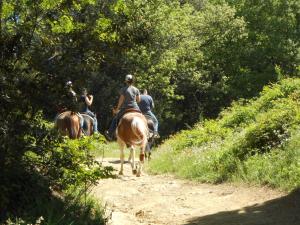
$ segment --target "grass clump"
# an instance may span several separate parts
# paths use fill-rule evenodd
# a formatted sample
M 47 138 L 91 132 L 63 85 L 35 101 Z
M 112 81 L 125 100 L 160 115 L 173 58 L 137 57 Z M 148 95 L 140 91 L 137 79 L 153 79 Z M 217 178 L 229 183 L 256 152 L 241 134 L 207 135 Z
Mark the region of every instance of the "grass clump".
M 159 173 L 173 173 L 180 177 L 198 180 L 202 182 L 206 182 L 217 183 L 227 181 L 242 181 L 267 185 L 285 190 L 292 190 L 300 186 L 300 169 L 299 171 L 300 159 L 299 155 L 300 143 L 299 139 L 300 131 L 300 79 L 286 79 L 275 85 L 265 87 L 261 94 L 258 98 L 247 101 L 234 102 L 232 106 L 221 113 L 218 119 L 205 121 L 196 125 L 193 129 L 180 132 L 172 137 L 161 145 L 149 165 L 150 172 Z

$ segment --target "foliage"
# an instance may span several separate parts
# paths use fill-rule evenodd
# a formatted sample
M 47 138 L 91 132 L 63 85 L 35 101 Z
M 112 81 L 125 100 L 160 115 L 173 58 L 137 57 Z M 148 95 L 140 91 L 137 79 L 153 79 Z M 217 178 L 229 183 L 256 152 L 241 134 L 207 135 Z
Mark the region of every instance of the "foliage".
M 199 148 L 207 149 L 211 148 L 224 149 L 214 161 L 223 160 L 229 164 L 219 171 L 236 171 L 239 165 L 226 154 L 226 149 L 236 149 L 230 152 L 241 159 L 252 157 L 255 153 L 268 154 L 269 150 L 284 144 L 279 140 L 292 135 L 290 127 L 297 123 L 298 107 L 292 108 L 296 101 L 290 97 L 280 103 L 276 100 L 293 92 L 297 100 L 297 93 L 291 89 L 298 89 L 286 81 L 278 90 L 274 87 L 268 90 L 256 101 L 251 101 L 247 104 L 238 103 L 217 122 L 206 120 L 218 115 L 221 109 L 228 106 L 234 100 L 256 96 L 264 85 L 284 78 L 283 73 L 292 76 L 299 76 L 299 1 L 293 0 L 240 1 L 224 0 L 197 1 L 193 0 L 157 0 L 153 1 L 135 0 L 84 0 L 80 1 L 54 0 L 2 0 L 0 6 L 0 172 L 0 197 L 1 219 L 8 210 L 14 209 L 13 202 L 30 202 L 25 193 L 31 193 L 34 184 L 44 187 L 69 187 L 71 183 L 82 182 L 86 176 L 90 178 L 89 182 L 93 183 L 98 176 L 105 175 L 106 170 L 88 170 L 85 165 L 98 165 L 81 150 L 83 142 L 90 149 L 89 139 L 78 142 L 62 141 L 50 132 L 45 120 L 52 121 L 56 113 L 66 104 L 62 98 L 65 81 L 72 80 L 77 94 L 85 86 L 95 96 L 92 110 L 97 113 L 100 130 L 105 130 L 111 118 L 111 107 L 116 104 L 119 90 L 123 83 L 124 75 L 130 73 L 135 75 L 137 88 L 147 88 L 154 99 L 156 107 L 155 112 L 160 122 L 160 134 L 166 136 L 201 121 L 198 130 L 175 135 L 182 140 L 173 143 L 178 153 L 182 149 L 192 149 L 191 154 Z M 212 174 L 218 169 L 206 164 Z M 217 180 L 225 179 L 224 175 L 212 179 Z M 265 111 L 270 114 L 256 116 Z M 245 140 L 240 143 L 234 140 Z
M 7 80 L 13 70 L 12 77 L 24 77 L 28 87 L 34 88 L 36 95 L 29 92 L 28 96 L 43 110 L 48 118 L 52 118 L 61 104 L 60 99 L 64 84 L 69 79 L 73 80 L 77 93 L 86 85 L 95 97 L 93 110 L 97 112 L 101 130 L 105 130 L 111 118 L 111 107 L 116 104 L 119 89 L 122 85 L 125 74 L 130 73 L 136 75 L 138 88 L 146 87 L 154 98 L 156 105 L 156 113 L 160 121 L 162 133 L 169 134 L 193 124 L 203 117 L 216 117 L 222 107 L 228 106 L 232 101 L 242 97 L 248 98 L 257 94 L 266 83 L 280 79 L 280 74 L 291 74 L 298 75 L 299 53 L 299 2 L 294 0 L 242 1 L 219 0 L 201 1 L 167 1 L 163 0 L 151 1 L 136 0 L 132 1 L 117 0 L 109 1 L 88 0 L 84 1 L 56 1 L 42 0 L 34 2 L 4 0 L 1 9 L 2 45 L 2 74 Z
M 297 166 L 299 163 L 299 150 L 298 141 L 300 122 L 299 88 L 300 83 L 300 79 L 284 79 L 278 84 L 273 85 L 269 87 L 265 87 L 259 98 L 251 100 L 247 103 L 243 102 L 236 102 L 229 108 L 223 112 L 217 120 L 207 121 L 196 126 L 191 130 L 183 131 L 167 140 L 158 150 L 150 165 L 150 169 L 156 172 L 172 172 L 180 176 L 195 179 L 206 182 L 219 182 L 237 180 L 266 184 L 288 190 L 291 190 L 299 187 L 299 171 Z
M 91 225 L 98 225 L 105 224 L 104 212 L 103 211 L 102 206 L 90 197 L 85 198 L 80 192 L 78 188 L 75 190 L 69 189 L 64 195 L 64 199 L 58 196 L 53 196 L 49 199 L 45 199 L 42 197 L 37 195 L 34 201 L 28 210 L 26 215 L 21 218 L 10 218 L 6 220 L 5 224 L 10 225 L 19 225 L 32 224 L 37 225 L 41 224 L 50 225 L 58 224 L 65 225 L 69 225 L 73 224 L 80 225 L 84 224 Z
M 6 217 L 10 211 L 17 215 L 21 215 L 31 207 L 36 207 L 35 203 L 36 199 L 40 199 L 50 198 L 52 191 L 60 192 L 72 188 L 85 186 L 85 191 L 98 181 L 97 179 L 111 176 L 112 168 L 104 168 L 92 157 L 91 152 L 94 148 L 94 141 L 101 142 L 104 146 L 103 137 L 91 137 L 73 141 L 68 139 L 61 139 L 53 129 L 52 125 L 41 119 L 41 114 L 37 113 L 35 117 L 22 122 L 27 133 L 23 134 L 23 130 L 11 130 L 11 125 L 5 132 L 3 141 L 4 145 L 1 149 L 1 153 L 8 152 L 1 159 L 2 170 L 1 179 L 3 182 L 0 186 L 1 192 L 0 197 L 1 201 L 1 219 Z M 13 136 L 19 139 L 17 143 L 13 142 L 10 146 L 8 140 Z M 101 151 L 101 145 L 97 144 L 98 147 Z M 34 194 L 38 191 L 39 195 Z

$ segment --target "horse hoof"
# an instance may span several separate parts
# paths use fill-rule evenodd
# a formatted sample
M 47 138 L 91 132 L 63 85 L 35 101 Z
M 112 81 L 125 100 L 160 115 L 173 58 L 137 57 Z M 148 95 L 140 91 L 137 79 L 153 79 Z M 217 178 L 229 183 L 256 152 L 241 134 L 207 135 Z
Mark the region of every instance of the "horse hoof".
M 139 177 L 141 176 L 141 173 L 137 173 L 136 176 Z
M 123 172 L 121 171 L 120 170 L 119 175 L 123 175 Z
M 134 175 L 137 174 L 137 170 L 135 169 L 133 170 L 132 171 L 132 172 Z

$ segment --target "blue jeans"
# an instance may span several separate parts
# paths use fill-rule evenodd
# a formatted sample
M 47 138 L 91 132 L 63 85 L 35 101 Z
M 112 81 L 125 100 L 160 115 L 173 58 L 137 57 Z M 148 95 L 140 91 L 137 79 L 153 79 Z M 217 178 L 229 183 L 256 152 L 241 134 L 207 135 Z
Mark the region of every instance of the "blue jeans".
M 108 130 L 108 132 L 111 137 L 114 137 L 115 136 L 115 132 L 119 121 L 124 114 L 125 113 L 125 109 L 121 109 L 112 120 L 112 121 Z
M 79 118 L 80 126 L 81 130 L 82 128 L 83 130 L 84 120 L 80 113 L 76 113 L 76 114 Z
M 158 131 L 158 121 L 155 115 L 150 111 L 147 112 L 143 114 L 145 115 L 145 116 L 150 118 L 153 122 L 154 128 L 154 132 L 157 133 Z
M 87 110 L 82 113 L 84 113 L 92 117 L 94 121 L 93 120 L 94 124 L 93 122 L 93 127 L 94 133 L 97 133 L 98 131 L 98 125 L 96 124 L 98 124 L 96 116 L 92 111 L 88 110 Z

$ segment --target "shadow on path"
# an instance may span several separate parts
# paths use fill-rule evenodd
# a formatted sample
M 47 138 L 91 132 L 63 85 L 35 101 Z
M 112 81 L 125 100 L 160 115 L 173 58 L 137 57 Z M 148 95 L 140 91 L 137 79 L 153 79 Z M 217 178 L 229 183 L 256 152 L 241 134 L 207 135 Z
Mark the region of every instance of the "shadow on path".
M 111 160 L 107 162 L 110 162 L 108 163 L 115 164 L 121 164 L 121 161 L 119 160 Z M 130 162 L 126 160 L 124 160 L 124 164 L 129 164 Z
M 221 212 L 214 214 L 196 218 L 189 220 L 185 225 L 223 225 L 300 225 L 300 188 L 286 196 L 271 200 L 259 205 L 257 204 L 237 210 L 231 211 Z M 230 202 L 227 203 L 230 204 Z

